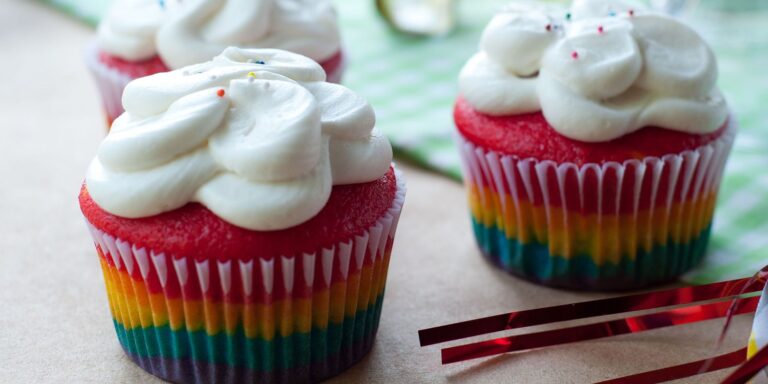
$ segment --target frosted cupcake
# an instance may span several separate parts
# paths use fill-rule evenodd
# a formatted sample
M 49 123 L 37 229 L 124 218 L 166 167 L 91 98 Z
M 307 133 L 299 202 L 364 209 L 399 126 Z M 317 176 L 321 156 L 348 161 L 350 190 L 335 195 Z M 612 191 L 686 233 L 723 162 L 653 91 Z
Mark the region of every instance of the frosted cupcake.
M 717 66 L 711 50 L 693 30 L 673 19 L 616 1 L 575 1 L 570 10 L 532 5 L 516 5 L 496 15 L 483 33 L 479 52 L 469 60 L 459 76 L 460 93 L 454 110 L 474 230 L 479 245 L 486 257 L 506 271 L 543 284 L 580 289 L 631 289 L 672 280 L 701 261 L 706 251 L 721 176 L 737 127 L 716 84 Z
M 111 311 L 120 344 L 131 359 L 153 375 L 178 383 L 293 383 L 318 381 L 335 375 L 361 359 L 370 350 L 379 322 L 390 254 L 405 191 L 401 175 L 391 166 L 391 145 L 375 127 L 374 112 L 367 102 L 343 86 L 327 83 L 322 68 L 309 58 L 283 51 L 230 49 L 209 62 L 138 79 L 128 84 L 123 97 L 126 112 L 117 119 L 90 166 L 79 202 L 96 244 L 106 284 Z
M 133 79 L 210 60 L 228 46 L 247 48 L 270 48 L 288 50 L 308 57 L 320 63 L 325 71 L 330 82 L 340 82 L 343 70 L 343 60 L 335 10 L 329 0 L 198 0 L 192 1 L 170 0 L 117 0 L 99 27 L 96 41 L 88 50 L 87 63 L 97 81 L 109 124 L 123 112 L 121 97 L 125 85 Z
M 763 290 L 755 314 L 748 344 L 748 358 L 752 358 L 762 349 L 768 346 L 768 285 Z M 762 373 L 767 376 L 768 376 L 768 373 Z

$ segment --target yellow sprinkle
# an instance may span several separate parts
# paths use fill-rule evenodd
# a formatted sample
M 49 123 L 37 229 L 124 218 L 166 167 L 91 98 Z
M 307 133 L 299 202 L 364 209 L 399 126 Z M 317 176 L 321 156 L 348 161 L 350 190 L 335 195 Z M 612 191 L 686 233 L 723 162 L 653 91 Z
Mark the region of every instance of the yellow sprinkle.
M 249 72 L 247 75 L 247 77 L 252 78 L 256 78 L 256 74 L 253 72 Z

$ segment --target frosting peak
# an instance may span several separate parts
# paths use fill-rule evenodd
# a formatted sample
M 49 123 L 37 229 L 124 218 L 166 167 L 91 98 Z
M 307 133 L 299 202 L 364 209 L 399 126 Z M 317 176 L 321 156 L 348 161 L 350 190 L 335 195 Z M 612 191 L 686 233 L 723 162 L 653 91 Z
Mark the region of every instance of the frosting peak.
M 284 49 L 307 56 L 317 61 L 324 61 L 340 50 L 340 38 L 337 28 L 335 11 L 327 0 L 164 0 L 118 0 L 100 25 L 98 31 L 98 42 L 102 50 L 127 60 L 138 61 L 148 59 L 157 54 L 161 56 L 166 65 L 174 69 L 209 60 L 231 45 L 249 48 L 266 47 Z
M 89 169 L 86 181 L 91 198 L 103 209 L 115 215 L 131 218 L 146 217 L 178 208 L 190 202 L 200 202 L 227 222 L 252 230 L 277 230 L 297 225 L 311 218 L 323 208 L 329 197 L 333 185 L 374 181 L 385 174 L 390 166 L 392 151 L 388 140 L 376 130 L 373 110 L 366 101 L 345 87 L 324 82 L 325 76 L 318 64 L 305 57 L 280 50 L 250 50 L 230 48 L 212 61 L 135 80 L 126 87 L 123 97 L 126 112 L 116 120 Z
M 705 134 L 714 131 L 724 123 L 727 116 L 726 104 L 716 85 L 717 65 L 712 51 L 692 29 L 671 18 L 653 13 L 633 3 L 604 0 L 575 0 L 570 11 L 562 8 L 529 4 L 518 4 L 498 14 L 485 29 L 480 44 L 481 51 L 466 64 L 460 75 L 459 84 L 462 95 L 476 110 L 492 115 L 509 115 L 541 111 L 553 129 L 572 139 L 591 142 L 608 141 L 650 125 L 691 133 Z

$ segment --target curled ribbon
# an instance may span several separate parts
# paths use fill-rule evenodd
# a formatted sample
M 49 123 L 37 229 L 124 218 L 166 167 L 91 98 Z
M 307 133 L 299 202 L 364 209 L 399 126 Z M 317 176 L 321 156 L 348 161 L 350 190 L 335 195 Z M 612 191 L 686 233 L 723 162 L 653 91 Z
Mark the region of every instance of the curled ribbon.
M 442 349 L 442 363 L 447 364 L 504 353 L 552 346 L 643 331 L 725 317 L 726 319 L 715 348 L 717 353 L 728 330 L 733 316 L 755 312 L 760 298 L 754 295 L 765 287 L 768 270 L 767 265 L 752 277 L 698 286 L 685 287 L 605 299 L 513 312 L 426 329 L 419 331 L 420 344 L 424 346 L 501 331 L 557 322 L 674 306 L 678 307 L 653 313 L 546 331 L 499 338 Z M 610 380 L 602 383 L 654 383 L 683 378 L 744 364 L 730 375 L 724 383 L 744 383 L 768 364 L 768 348 L 764 348 L 745 363 L 746 347 L 739 350 L 698 361 Z M 703 305 L 699 302 L 717 300 Z

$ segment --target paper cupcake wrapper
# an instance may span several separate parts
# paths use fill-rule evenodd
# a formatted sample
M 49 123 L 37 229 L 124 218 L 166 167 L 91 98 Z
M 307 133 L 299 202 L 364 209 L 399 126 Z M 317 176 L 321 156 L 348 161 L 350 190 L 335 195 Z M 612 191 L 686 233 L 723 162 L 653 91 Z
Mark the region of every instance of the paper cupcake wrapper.
M 96 42 L 92 42 L 87 48 L 85 58 L 87 66 L 95 79 L 101 98 L 108 125 L 124 112 L 122 104 L 122 95 L 127 84 L 135 78 L 126 74 L 110 68 L 104 64 L 99 59 L 99 51 Z
M 748 346 L 748 358 L 752 357 L 761 349 L 768 346 L 768 284 L 763 290 L 755 314 Z
M 310 253 L 278 257 L 269 260 L 258 258 L 222 262 L 213 257 L 207 260 L 195 260 L 140 247 L 106 233 L 87 222 L 95 242 L 106 284 L 110 308 L 118 338 L 124 350 L 134 362 L 153 375 L 176 383 L 298 383 L 318 381 L 338 374 L 361 359 L 372 347 L 380 316 L 391 249 L 405 193 L 402 173 L 396 172 L 397 192 L 391 207 L 375 224 L 353 239 Z
M 495 264 L 506 271 L 543 284 L 578 289 L 631 289 L 671 280 L 700 262 L 705 252 L 711 227 L 711 221 L 724 166 L 731 148 L 736 129 L 732 121 L 726 132 L 710 144 L 677 154 L 616 162 L 580 165 L 506 155 L 475 145 L 457 133 L 476 239 L 484 254 Z

